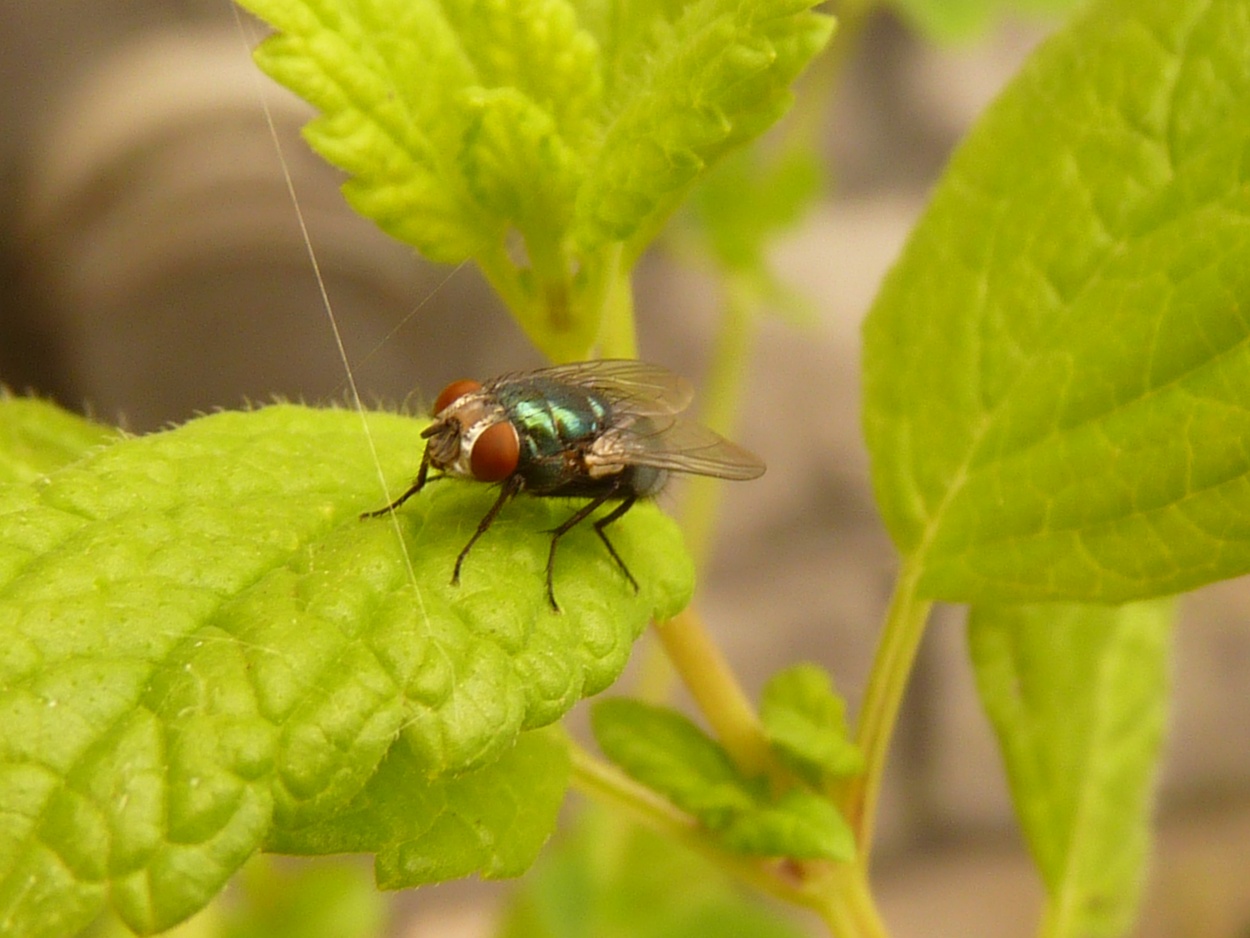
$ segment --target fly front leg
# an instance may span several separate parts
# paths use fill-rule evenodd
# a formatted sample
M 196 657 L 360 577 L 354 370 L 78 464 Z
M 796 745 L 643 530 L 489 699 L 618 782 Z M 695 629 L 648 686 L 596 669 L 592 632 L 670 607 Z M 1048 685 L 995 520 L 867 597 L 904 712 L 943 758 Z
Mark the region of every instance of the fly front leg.
M 397 509 L 411 497 L 418 493 L 426 484 L 430 461 L 430 451 L 428 445 L 424 452 L 417 476 L 413 483 L 407 490 L 391 503 L 380 509 L 363 513 L 359 516 L 362 520 L 367 518 L 378 517 L 389 513 Z
M 498 498 L 479 523 L 475 532 L 458 556 L 455 564 L 451 581 L 451 585 L 458 585 L 461 567 L 466 556 L 473 545 L 490 527 L 504 504 L 516 495 L 520 490 L 524 482 L 520 475 L 514 474 L 504 481 Z

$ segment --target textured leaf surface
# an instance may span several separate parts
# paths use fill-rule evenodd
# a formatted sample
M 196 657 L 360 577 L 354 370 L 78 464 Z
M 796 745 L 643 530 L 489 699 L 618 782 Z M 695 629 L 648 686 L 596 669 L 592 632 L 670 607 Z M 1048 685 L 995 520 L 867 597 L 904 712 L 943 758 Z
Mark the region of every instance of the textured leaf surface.
M 810 11 L 816 0 L 698 0 L 692 3 L 577 4 L 564 0 L 241 0 L 243 5 L 278 29 L 256 52 L 261 69 L 317 106 L 322 115 L 306 128 L 306 138 L 319 153 L 352 176 L 343 190 L 354 208 L 434 260 L 455 263 L 475 257 L 535 345 L 556 361 L 584 357 L 599 336 L 607 280 L 622 272 L 618 242 L 630 241 L 623 263 L 631 265 L 705 168 L 730 148 L 762 133 L 790 104 L 789 84 L 829 38 L 833 20 Z
M 922 573 L 920 592 L 937 598 L 1002 602 L 1056 599 L 1118 601 L 1168 594 L 1250 570 L 1250 247 L 1250 9 L 1242 3 L 1183 0 L 1100 0 L 1039 49 L 959 150 L 899 263 L 890 274 L 865 326 L 865 421 L 878 499 L 895 540 Z
M 302 829 L 275 831 L 267 848 L 281 853 L 316 854 L 367 852 L 377 853 L 377 883 L 384 888 L 399 889 L 466 876 L 478 871 L 486 878 L 516 877 L 529 868 L 554 827 L 567 785 L 569 752 L 562 736 L 551 729 L 522 733 L 515 746 L 486 767 L 420 785 L 413 782 L 423 776 L 424 765 L 405 744 L 393 746 L 382 766 L 359 795 L 333 816 Z
M 1054 938 L 1121 935 L 1130 927 L 1147 858 L 1155 775 L 1165 726 L 1172 604 L 1169 600 L 1116 607 L 1058 604 L 974 608 L 970 623 L 970 643 L 980 694 L 997 732 L 1020 822 L 1049 893 L 1046 933 Z
M 0 831 L 0 922 L 30 936 L 69 934 L 109 900 L 131 926 L 146 933 L 168 926 L 202 905 L 275 828 L 292 832 L 331 817 L 360 793 L 398 736 L 427 780 L 488 765 L 510 750 L 521 731 L 554 721 L 579 698 L 612 683 L 649 616 L 674 614 L 688 599 L 692 574 L 674 525 L 649 505 L 618 523 L 613 540 L 643 587 L 636 597 L 591 530 L 572 531 L 558 554 L 555 586 L 565 613 L 550 612 L 542 583 L 550 529 L 572 509 L 556 500 L 518 499 L 464 564 L 460 588 L 448 585 L 454 559 L 494 496 L 488 487 L 441 480 L 391 518 L 358 520 L 360 511 L 386 503 L 359 414 L 276 405 L 256 412 L 215 414 L 170 432 L 123 440 L 35 484 L 0 487 L 0 802 L 8 812 Z M 376 413 L 367 422 L 392 493 L 406 483 L 420 459 L 420 421 Z
M 863 756 L 850 738 L 845 716 L 845 702 L 836 692 L 827 672 L 815 665 L 797 664 L 774 675 L 765 686 L 760 705 L 760 717 L 770 740 L 785 761 L 814 785 L 823 787 L 833 780 L 858 773 L 863 767 Z
M 592 708 L 592 727 L 603 752 L 633 778 L 660 793 L 721 837 L 726 845 L 741 852 L 764 855 L 845 860 L 855 855 L 853 836 L 839 813 L 828 801 L 805 789 L 796 788 L 773 797 L 765 780 L 744 777 L 721 747 L 678 711 L 623 698 L 598 701 Z
M 9 482 L 29 482 L 83 456 L 91 450 L 117 440 L 120 435 L 116 430 L 88 421 L 43 400 L 9 396 L 0 389 L 0 485 Z

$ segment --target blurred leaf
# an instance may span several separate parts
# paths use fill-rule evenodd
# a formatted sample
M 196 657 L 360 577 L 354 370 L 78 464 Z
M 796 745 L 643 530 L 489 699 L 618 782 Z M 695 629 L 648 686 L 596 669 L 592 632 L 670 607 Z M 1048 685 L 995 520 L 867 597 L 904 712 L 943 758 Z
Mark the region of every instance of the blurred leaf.
M 117 430 L 89 421 L 44 400 L 11 396 L 0 388 L 0 485 L 10 482 L 30 482 L 82 457 L 94 449 L 116 441 L 121 436 Z
M 235 881 L 238 888 L 223 905 L 224 926 L 216 933 L 223 938 L 379 938 L 386 933 L 389 905 L 385 897 L 377 890 L 365 865 L 341 860 L 321 860 L 314 862 L 282 861 L 261 854 L 247 864 Z
M 1183 0 L 1098 0 L 1038 50 L 960 148 L 865 323 L 865 422 L 877 499 L 896 543 L 921 575 L 919 591 L 928 598 L 985 602 L 1068 600 L 1116 602 L 1165 595 L 1250 571 L 1250 322 L 1243 299 L 1250 293 L 1250 19 L 1243 4 Z
M 990 29 L 995 23 L 1014 16 L 1026 15 L 1058 17 L 1078 7 L 1082 0 L 889 0 L 889 5 L 894 7 L 919 30 L 936 40 L 945 41 L 974 38 Z
M 760 706 L 760 716 L 772 744 L 785 761 L 811 784 L 822 790 L 833 780 L 856 774 L 863 769 L 863 756 L 851 740 L 845 717 L 845 702 L 837 693 L 827 672 L 812 664 L 797 664 L 777 673 L 765 685 Z
M 524 879 L 505 912 L 498 935 L 502 938 L 705 938 L 719 934 L 736 938 L 799 938 L 808 933 L 786 919 L 781 910 L 769 909 L 743 895 L 740 889 L 707 860 L 676 843 L 638 827 L 627 826 L 593 808 L 582 813 L 574 830 L 545 852 L 535 869 Z
M 643 588 L 635 595 L 592 530 L 576 530 L 561 542 L 555 578 L 564 613 L 551 612 L 543 588 L 550 530 L 571 510 L 551 499 L 517 499 L 468 558 L 459 588 L 448 585 L 454 559 L 494 497 L 487 486 L 443 480 L 390 518 L 359 521 L 360 511 L 386 503 L 377 480 L 379 468 L 398 492 L 419 463 L 422 422 L 393 415 L 277 406 L 247 413 L 216 413 L 172 431 L 118 441 L 35 483 L 0 486 L 0 798 L 8 819 L 0 829 L 0 919 L 30 938 L 73 934 L 109 903 L 130 926 L 146 934 L 168 927 L 201 907 L 273 832 L 315 827 L 354 802 L 394 744 L 411 749 L 414 788 L 492 764 L 511 751 L 522 731 L 555 721 L 580 698 L 608 687 L 626 663 L 632 643 L 652 616 L 670 617 L 688 600 L 692 576 L 675 525 L 650 505 L 633 510 L 614 527 L 614 541 Z M 506 853 L 508 832 L 500 831 L 496 853 Z
M 1143 881 L 1149 841 L 1152 803 L 1167 710 L 1172 602 L 1164 600 L 1118 607 L 1059 604 L 974 608 L 969 625 L 971 650 L 982 700 L 998 735 L 1019 819 L 1048 891 L 1047 925 L 1043 933 L 1054 938 L 1121 935 L 1130 927 Z
M 592 708 L 592 727 L 602 751 L 634 779 L 659 793 L 694 817 L 732 849 L 758 855 L 847 860 L 855 854 L 854 842 L 849 828 L 831 803 L 807 790 L 797 788 L 774 796 L 764 779 L 748 779 L 740 773 L 723 749 L 683 715 L 673 710 L 621 697 L 597 701 Z

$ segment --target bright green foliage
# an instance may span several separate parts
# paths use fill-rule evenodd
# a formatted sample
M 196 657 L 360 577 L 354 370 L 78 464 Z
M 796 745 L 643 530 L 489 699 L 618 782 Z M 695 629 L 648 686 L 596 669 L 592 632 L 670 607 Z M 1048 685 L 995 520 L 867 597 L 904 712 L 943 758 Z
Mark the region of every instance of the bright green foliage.
M 265 72 L 311 101 L 323 114 L 305 129 L 311 146 L 353 176 L 343 191 L 356 209 L 434 260 L 453 263 L 476 258 L 537 346 L 558 361 L 584 357 L 597 338 L 609 281 L 619 275 L 620 244 L 629 265 L 711 162 L 772 124 L 790 103 L 789 84 L 828 39 L 833 21 L 809 11 L 815 0 L 700 0 L 687 4 L 576 4 L 565 0 L 241 0 L 280 31 L 256 52 Z
M 1019 818 L 1049 894 L 1043 934 L 1053 938 L 1122 935 L 1130 925 L 1143 879 L 1148 846 L 1154 778 L 1165 726 L 1172 603 L 1166 600 L 1116 607 L 1063 604 L 974 608 L 970 624 L 970 642 L 982 701 L 998 733 Z
M 855 854 L 852 833 L 830 802 L 799 786 L 776 795 L 770 792 L 766 780 L 744 777 L 724 750 L 678 711 L 623 698 L 598 701 L 592 708 L 592 724 L 597 741 L 605 754 L 639 782 L 655 790 L 717 834 L 726 845 L 741 852 L 763 855 L 846 860 Z
M 1244 3 L 1169 0 L 1099 0 L 1038 50 L 958 151 L 899 262 L 889 275 L 865 326 L 865 422 L 878 500 L 894 538 L 920 576 L 920 594 L 942 599 L 1005 602 L 1045 600 L 1120 601 L 1168 594 L 1250 571 L 1250 224 L 1250 12 Z
M 1054 15 L 1062 14 L 1076 6 L 1081 0 L 890 0 L 890 5 L 896 8 L 918 28 L 938 40 L 952 40 L 966 38 L 985 31 L 997 20 L 1013 14 Z
M 483 768 L 414 785 L 426 769 L 408 746 L 394 745 L 376 774 L 351 802 L 334 814 L 310 826 L 274 832 L 266 848 L 279 852 L 310 855 L 350 852 L 377 853 L 376 878 L 382 888 L 398 889 L 467 876 L 476 872 L 487 878 L 515 877 L 529 868 L 553 829 L 565 791 L 568 772 L 568 751 L 562 734 L 551 728 L 522 733 L 514 747 Z
M 744 897 L 718 868 L 684 846 L 594 808 L 581 812 L 572 831 L 565 832 L 524 879 L 504 915 L 498 938 L 706 938 L 721 935 L 737 938 L 797 938 L 808 933 L 787 921 L 784 916 Z
M 774 675 L 765 686 L 760 705 L 760 716 L 770 740 L 785 763 L 818 789 L 826 788 L 832 781 L 858 773 L 863 768 L 863 757 L 851 740 L 845 718 L 845 703 L 837 694 L 827 672 L 815 665 L 797 664 Z
M 564 613 L 549 610 L 543 581 L 550 529 L 572 509 L 554 500 L 517 499 L 467 559 L 459 588 L 448 585 L 454 559 L 494 496 L 488 486 L 440 480 L 392 517 L 359 520 L 359 512 L 385 503 L 377 466 L 396 493 L 420 462 L 422 422 L 392 415 L 274 406 L 250 413 L 219 413 L 166 433 L 119 441 L 36 483 L 0 487 L 0 798 L 7 820 L 0 830 L 0 928 L 30 937 L 71 934 L 109 902 L 130 926 L 146 934 L 169 926 L 203 905 L 242 862 L 261 846 L 315 829 L 365 796 L 369 818 L 411 807 L 425 785 L 491 765 L 499 788 L 551 790 L 566 768 L 522 732 L 555 721 L 580 698 L 612 683 L 650 616 L 670 617 L 688 600 L 692 576 L 674 524 L 644 505 L 616 524 L 614 541 L 643 588 L 636 596 L 592 531 L 576 529 L 560 544 L 555 585 Z M 482 812 L 478 841 L 437 833 L 448 870 L 480 861 L 486 873 L 514 871 L 537 835 L 499 806 Z M 432 873 L 404 852 L 420 835 L 398 844 L 373 825 L 356 844 L 381 852 L 392 882 Z M 462 784 L 439 790 L 447 808 L 425 813 L 434 827 L 452 825 L 474 783 L 467 774 Z M 394 745 L 405 747 L 387 766 L 407 766 L 409 793 L 387 807 L 402 786 L 389 775 L 369 781 Z
M 29 482 L 81 457 L 94 448 L 111 443 L 120 437 L 118 431 L 86 420 L 43 400 L 10 396 L 0 388 L 0 485 L 9 482 Z

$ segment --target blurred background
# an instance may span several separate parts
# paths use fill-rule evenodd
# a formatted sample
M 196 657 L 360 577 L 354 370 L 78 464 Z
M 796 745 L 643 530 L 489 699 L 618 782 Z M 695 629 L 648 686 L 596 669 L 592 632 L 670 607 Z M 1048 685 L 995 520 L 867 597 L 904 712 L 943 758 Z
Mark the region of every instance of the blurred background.
M 317 403 L 346 401 L 346 375 L 283 171 L 285 162 L 364 401 L 424 406 L 446 382 L 541 364 L 475 271 L 431 266 L 348 210 L 338 191 L 342 176 L 308 151 L 297 135 L 310 110 L 257 72 L 248 51 L 261 29 L 222 0 L 46 0 L 0 4 L 0 199 L 0 382 L 141 433 L 201 412 L 280 396 Z M 770 463 L 763 480 L 730 492 L 701 594 L 702 611 L 753 693 L 774 670 L 801 658 L 826 665 L 854 707 L 863 688 L 893 573 L 893 551 L 874 511 L 858 417 L 858 326 L 953 145 L 1051 24 L 1010 20 L 957 47 L 936 47 L 884 12 L 869 20 L 839 81 L 820 147 L 832 183 L 817 207 L 775 247 L 775 269 L 812 304 L 814 322 L 802 327 L 771 317 L 758 325 L 738 437 Z M 942 610 L 930 628 L 895 744 L 882 814 L 877 879 L 883 910 L 896 938 L 1031 935 L 1040 892 L 1015 827 L 993 740 L 974 696 L 959 610 Z M 1188 598 L 1177 642 L 1175 710 L 1162 788 L 1160 837 L 1138 936 L 1250 937 L 1250 589 L 1239 581 L 1208 588 Z M 636 287 L 642 355 L 697 379 L 703 373 L 723 300 L 715 279 L 671 239 L 643 262 Z M 486 936 L 507 885 L 464 883 L 399 895 L 394 935 Z

